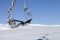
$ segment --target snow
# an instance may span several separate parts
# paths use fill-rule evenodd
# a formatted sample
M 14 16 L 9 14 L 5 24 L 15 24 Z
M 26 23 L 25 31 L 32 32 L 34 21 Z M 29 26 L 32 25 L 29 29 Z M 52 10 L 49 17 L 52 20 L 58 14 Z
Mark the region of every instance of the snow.
M 38 24 L 30 24 L 26 26 L 21 26 L 17 28 L 9 28 L 11 27 L 7 24 L 1 24 L 0 27 L 0 40 L 36 40 L 40 39 L 47 40 L 45 39 L 54 40 L 60 40 L 60 25 L 50 25 Z M 46 38 L 43 38 L 44 35 Z

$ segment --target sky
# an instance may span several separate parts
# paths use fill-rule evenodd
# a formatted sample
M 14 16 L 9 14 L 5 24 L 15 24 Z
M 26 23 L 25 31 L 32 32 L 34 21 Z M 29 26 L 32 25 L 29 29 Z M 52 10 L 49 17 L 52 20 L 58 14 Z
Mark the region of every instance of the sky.
M 53 24 L 58 24 L 59 26 L 60 22 L 60 0 L 29 0 L 31 1 L 27 0 L 26 0 L 27 6 L 32 13 L 32 22 L 30 23 L 35 24 L 50 24 L 48 25 Z M 8 11 L 7 13 L 8 9 L 9 7 L 10 9 L 11 4 L 11 0 L 0 0 L 0 23 L 5 24 L 7 23 L 8 19 Z M 15 19 L 25 21 L 26 19 L 24 13 L 24 0 L 17 0 L 13 13 L 13 16 Z

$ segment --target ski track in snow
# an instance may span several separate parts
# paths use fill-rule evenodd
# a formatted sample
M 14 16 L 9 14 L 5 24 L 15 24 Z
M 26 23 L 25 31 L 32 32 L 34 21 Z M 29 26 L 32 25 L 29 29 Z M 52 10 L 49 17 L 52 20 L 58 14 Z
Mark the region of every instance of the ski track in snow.
M 13 28 L 15 29 L 9 27 L 9 26 L 4 25 L 0 27 L 0 40 L 37 40 L 41 38 L 44 39 L 42 37 L 44 36 L 50 40 L 60 40 L 60 26 L 55 26 L 57 25 L 53 26 L 55 25 L 51 26 L 43 25 L 42 26 L 38 25 L 33 25 L 21 26 L 17 28 Z M 45 38 L 44 40 L 46 40 Z

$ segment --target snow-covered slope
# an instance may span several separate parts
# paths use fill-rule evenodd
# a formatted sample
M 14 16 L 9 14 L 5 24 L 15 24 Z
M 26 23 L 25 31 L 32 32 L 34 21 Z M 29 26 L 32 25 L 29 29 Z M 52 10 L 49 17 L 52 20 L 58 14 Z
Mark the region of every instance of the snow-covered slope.
M 10 28 L 8 24 L 3 25 L 5 24 L 1 24 L 0 27 L 0 40 L 43 40 L 41 39 L 46 40 L 60 40 L 60 25 L 47 25 L 35 24 L 30 24 L 26 26 L 21 26 L 17 28 L 13 28 L 15 29 Z

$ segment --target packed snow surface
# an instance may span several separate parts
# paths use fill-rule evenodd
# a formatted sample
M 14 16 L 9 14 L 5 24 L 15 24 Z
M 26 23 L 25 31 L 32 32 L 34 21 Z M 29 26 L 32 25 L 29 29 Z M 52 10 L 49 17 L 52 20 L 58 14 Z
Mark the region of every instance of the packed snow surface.
M 47 25 L 35 24 L 31 24 L 24 26 L 20 26 L 17 28 L 9 28 L 11 27 L 7 24 L 3 25 L 5 24 L 0 24 L 0 40 L 41 40 L 39 39 L 43 40 L 41 39 L 46 40 L 60 40 L 60 25 Z M 43 38 L 44 37 L 46 38 Z

